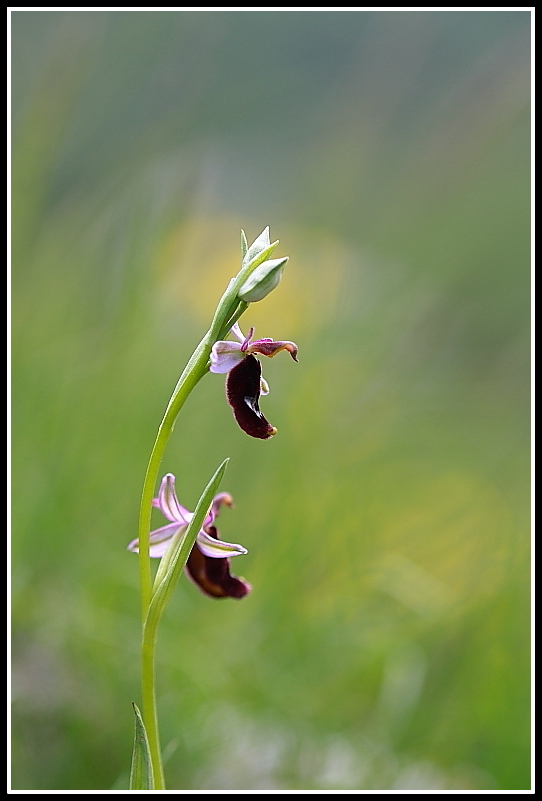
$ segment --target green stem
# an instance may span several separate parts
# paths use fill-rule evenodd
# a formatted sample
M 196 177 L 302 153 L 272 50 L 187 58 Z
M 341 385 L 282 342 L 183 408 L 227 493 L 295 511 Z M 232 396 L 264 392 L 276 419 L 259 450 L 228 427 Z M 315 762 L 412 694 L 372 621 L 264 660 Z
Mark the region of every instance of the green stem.
M 143 490 L 140 515 L 139 548 L 140 581 L 141 585 L 143 634 L 142 649 L 142 713 L 148 738 L 156 790 L 165 789 L 158 726 L 155 692 L 155 655 L 156 634 L 154 630 L 150 639 L 146 633 L 145 624 L 152 596 L 151 572 L 149 550 L 149 536 L 152 505 L 152 500 L 161 462 L 178 413 L 191 391 L 207 371 L 208 357 L 204 339 L 194 354 L 191 368 L 178 383 L 159 429 L 150 457 Z
M 192 368 L 177 386 L 161 423 L 150 457 L 141 502 L 139 549 L 139 559 L 141 584 L 142 620 L 144 626 L 152 597 L 151 572 L 149 550 L 149 535 L 153 496 L 163 456 L 174 426 L 177 415 L 189 394 L 206 372 L 208 356 L 202 342 L 194 354 L 198 354 Z M 155 790 L 165 790 L 156 708 L 154 655 L 156 640 L 155 631 L 151 639 L 146 636 L 144 631 L 141 652 L 141 678 L 142 712 L 146 728 L 154 774 Z
M 154 778 L 154 786 L 156 790 L 165 790 L 165 784 L 159 737 L 158 721 L 155 692 L 155 652 L 156 636 L 149 638 L 144 630 L 141 653 L 142 681 L 142 706 Z
M 147 733 L 156 790 L 165 790 L 159 735 L 155 688 L 155 659 L 156 629 L 144 627 L 152 599 L 152 580 L 149 550 L 152 502 L 162 460 L 177 417 L 184 403 L 195 386 L 208 370 L 210 354 L 214 343 L 225 336 L 249 305 L 238 300 L 237 293 L 248 272 L 246 268 L 240 271 L 237 277 L 231 281 L 218 306 L 210 328 L 192 355 L 175 388 L 161 423 L 151 452 L 143 486 L 139 519 L 139 566 L 142 625 L 141 673 L 142 689 L 142 715 Z

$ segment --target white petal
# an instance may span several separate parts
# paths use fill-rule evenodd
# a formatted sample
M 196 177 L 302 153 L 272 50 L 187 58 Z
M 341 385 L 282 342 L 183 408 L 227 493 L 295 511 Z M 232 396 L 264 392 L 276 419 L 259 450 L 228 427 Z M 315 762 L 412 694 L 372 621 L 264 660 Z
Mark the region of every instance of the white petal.
M 214 558 L 221 558 L 245 554 L 248 552 L 243 546 L 237 544 L 233 544 L 218 540 L 212 537 L 202 530 L 197 534 L 197 545 L 204 555 Z
M 179 523 L 171 523 L 166 526 L 160 528 L 150 533 L 149 538 L 150 543 L 149 554 L 151 558 L 161 558 L 169 547 L 170 541 L 182 528 L 187 528 L 187 524 L 179 525 Z M 128 550 L 137 553 L 139 552 L 139 540 L 135 539 L 128 546 Z
M 214 373 L 227 373 L 243 360 L 244 354 L 241 350 L 241 343 L 226 341 L 219 341 L 214 344 L 211 353 L 210 361 L 211 361 L 210 371 Z
M 170 547 L 171 543 L 171 539 L 168 539 L 159 544 L 152 546 L 150 546 L 149 554 L 151 558 L 162 558 Z
M 160 487 L 157 501 L 157 505 L 164 516 L 170 521 L 185 524 L 191 521 L 192 514 L 179 503 L 175 491 L 175 478 L 173 474 L 169 473 L 163 477 Z

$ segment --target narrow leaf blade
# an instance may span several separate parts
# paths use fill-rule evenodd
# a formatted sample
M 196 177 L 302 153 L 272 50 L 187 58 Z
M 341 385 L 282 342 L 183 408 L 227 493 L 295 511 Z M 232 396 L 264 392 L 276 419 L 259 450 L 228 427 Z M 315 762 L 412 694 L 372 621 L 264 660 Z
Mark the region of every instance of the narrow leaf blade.
M 135 703 L 132 703 L 135 717 L 135 730 L 130 779 L 130 790 L 154 790 L 154 777 L 148 740 L 145 728 L 141 714 Z

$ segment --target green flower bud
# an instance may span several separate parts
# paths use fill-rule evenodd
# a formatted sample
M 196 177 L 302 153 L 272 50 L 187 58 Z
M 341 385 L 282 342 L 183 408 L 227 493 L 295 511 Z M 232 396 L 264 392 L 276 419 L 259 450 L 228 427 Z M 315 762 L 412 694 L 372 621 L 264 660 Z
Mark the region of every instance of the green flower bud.
M 256 302 L 261 300 L 274 290 L 280 281 L 285 266 L 288 260 L 288 256 L 283 258 L 265 261 L 255 268 L 242 285 L 237 296 L 244 302 Z

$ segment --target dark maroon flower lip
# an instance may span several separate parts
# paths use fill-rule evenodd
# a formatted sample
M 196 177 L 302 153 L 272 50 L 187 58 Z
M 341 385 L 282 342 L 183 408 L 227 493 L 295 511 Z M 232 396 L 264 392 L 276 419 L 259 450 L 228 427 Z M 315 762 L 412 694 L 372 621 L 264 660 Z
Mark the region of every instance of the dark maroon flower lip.
M 211 558 L 206 556 L 195 546 L 189 555 L 186 566 L 186 572 L 188 576 L 204 594 L 214 598 L 222 598 L 229 597 L 240 599 L 246 596 L 251 590 L 251 586 L 245 581 L 230 574 L 229 558 Z M 205 532 L 215 539 L 219 539 L 218 532 L 214 526 L 207 526 Z
M 278 430 L 269 423 L 259 408 L 259 399 L 261 391 L 261 365 L 258 359 L 252 355 L 246 355 L 240 363 L 228 372 L 226 383 L 226 393 L 228 402 L 232 409 L 236 420 L 242 430 L 250 436 L 261 439 L 270 439 Z

